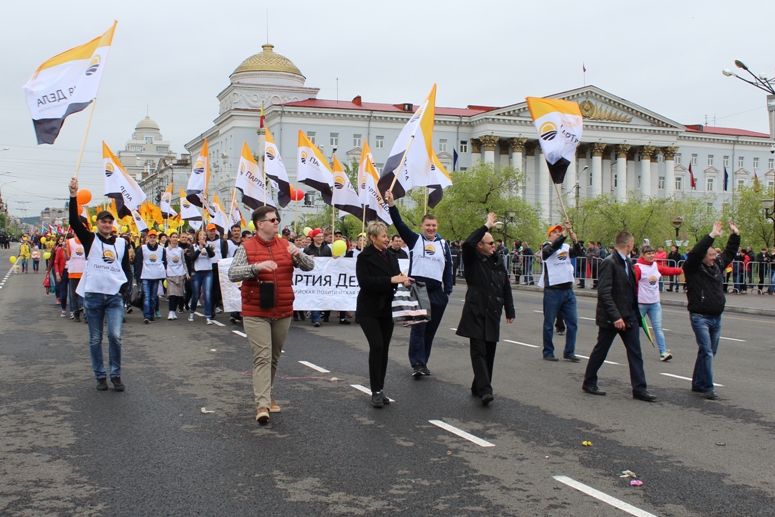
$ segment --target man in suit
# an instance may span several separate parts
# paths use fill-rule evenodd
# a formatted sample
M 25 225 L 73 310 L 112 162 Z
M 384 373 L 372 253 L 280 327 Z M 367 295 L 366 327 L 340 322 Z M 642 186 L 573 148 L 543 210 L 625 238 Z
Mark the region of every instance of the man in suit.
M 629 232 L 621 231 L 615 237 L 615 251 L 599 263 L 598 298 L 596 313 L 596 320 L 599 330 L 597 342 L 589 358 L 582 387 L 583 392 L 595 395 L 606 395 L 605 391 L 599 390 L 597 372 L 603 364 L 614 339 L 618 334 L 622 339 L 626 349 L 630 372 L 633 398 L 650 402 L 656 400 L 656 396 L 648 392 L 639 338 L 639 329 L 640 317 L 637 299 L 635 277 L 632 261 L 628 258 L 634 247 L 634 238 Z

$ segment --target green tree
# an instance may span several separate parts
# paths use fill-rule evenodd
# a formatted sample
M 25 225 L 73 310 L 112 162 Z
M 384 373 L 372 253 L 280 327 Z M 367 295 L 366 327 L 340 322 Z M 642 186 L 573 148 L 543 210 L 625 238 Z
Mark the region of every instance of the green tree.
M 725 205 L 724 212 L 724 219 L 733 221 L 740 231 L 743 246 L 753 246 L 756 251 L 764 245 L 769 248 L 775 244 L 775 239 L 772 221 L 764 218 L 761 199 L 773 199 L 773 188 L 762 189 L 760 185 L 755 185 L 750 187 L 738 186 L 735 191 L 734 202 Z

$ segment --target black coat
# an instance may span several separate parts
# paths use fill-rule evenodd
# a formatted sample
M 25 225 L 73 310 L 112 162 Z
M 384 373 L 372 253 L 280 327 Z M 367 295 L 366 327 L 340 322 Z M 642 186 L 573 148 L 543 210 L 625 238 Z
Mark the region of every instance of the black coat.
M 596 312 L 596 323 L 600 328 L 615 329 L 614 322 L 620 319 L 624 320 L 627 325 L 640 325 L 640 315 L 637 300 L 635 277 L 632 260 L 628 259 L 628 275 L 625 269 L 624 261 L 616 250 L 600 262 L 598 274 L 598 298 Z M 632 318 L 633 313 L 636 318 L 635 322 Z
M 725 306 L 725 298 L 723 286 L 726 268 L 733 261 L 740 242 L 740 237 L 737 233 L 730 235 L 724 252 L 717 255 L 714 263 L 710 266 L 705 265 L 703 261 L 709 248 L 713 245 L 714 239 L 708 234 L 697 243 L 688 254 L 683 266 L 687 289 L 687 308 L 690 313 L 702 314 L 716 316 L 723 313 Z
M 467 289 L 464 307 L 456 333 L 460 336 L 497 342 L 499 338 L 501 315 L 504 310 L 507 318 L 515 318 L 515 311 L 510 283 L 503 256 L 497 253 L 488 257 L 478 252 L 476 248 L 488 230 L 484 225 L 472 233 L 462 245 L 461 253 L 464 266 Z
M 357 299 L 356 313 L 357 317 L 365 316 L 380 317 L 392 317 L 392 301 L 398 285 L 391 282 L 392 277 L 401 274 L 396 255 L 392 253 L 385 253 L 387 261 L 380 257 L 379 253 L 373 245 L 369 245 L 356 257 L 356 274 L 360 288 Z

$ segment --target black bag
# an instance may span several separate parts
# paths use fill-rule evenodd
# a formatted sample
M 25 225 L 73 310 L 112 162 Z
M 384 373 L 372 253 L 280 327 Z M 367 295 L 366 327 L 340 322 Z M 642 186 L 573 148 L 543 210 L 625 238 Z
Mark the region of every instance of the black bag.
M 142 309 L 144 300 L 144 293 L 141 284 L 137 284 L 130 290 L 129 301 L 130 305 L 134 307 Z
M 275 307 L 275 284 L 272 282 L 261 282 L 259 285 L 259 303 L 261 309 L 270 309 Z
M 400 283 L 393 299 L 392 314 L 394 323 L 415 324 L 428 322 L 431 318 L 431 307 L 428 293 L 425 284 L 421 282 L 415 282 L 406 288 Z

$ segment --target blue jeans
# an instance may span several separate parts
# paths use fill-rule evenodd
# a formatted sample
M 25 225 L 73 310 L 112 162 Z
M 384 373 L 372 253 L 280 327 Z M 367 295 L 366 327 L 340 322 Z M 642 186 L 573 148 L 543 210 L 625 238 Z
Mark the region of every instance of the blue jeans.
M 195 311 L 200 297 L 200 288 L 204 298 L 205 317 L 211 319 L 213 315 L 212 304 L 212 290 L 213 278 L 212 271 L 197 271 L 191 276 L 192 296 L 190 304 L 190 311 L 192 315 Z
M 713 358 L 717 353 L 721 328 L 721 315 L 713 316 L 690 313 L 690 317 L 692 328 L 695 334 L 696 340 L 699 348 L 692 379 L 692 391 L 706 392 L 714 390 L 712 367 Z
M 532 255 L 528 255 L 524 257 L 524 262 L 523 273 L 525 277 L 525 284 L 534 283 L 533 272 L 533 265 L 534 259 Z
M 432 290 L 428 290 L 428 295 L 431 306 L 431 320 L 426 323 L 419 323 L 411 326 L 408 354 L 411 366 L 415 366 L 419 365 L 426 366 L 428 362 L 431 351 L 434 338 L 443 317 L 449 298 L 442 288 Z
M 29 259 L 25 258 L 22 258 L 20 259 L 21 263 L 21 271 L 23 272 L 27 272 L 28 270 L 28 265 Z
M 775 292 L 775 269 L 773 269 L 772 273 L 771 271 L 770 284 L 768 291 L 769 293 Z
M 548 288 L 544 289 L 543 308 L 544 319 L 543 328 L 543 357 L 554 356 L 553 334 L 554 330 L 554 324 L 558 314 L 561 315 L 566 325 L 566 341 L 564 353 L 565 356 L 575 355 L 575 350 L 577 327 L 577 306 L 575 294 L 572 289 L 557 289 Z
M 312 324 L 321 322 L 321 319 L 322 311 L 310 311 L 310 321 Z
M 160 279 L 142 279 L 142 288 L 144 293 L 143 308 L 143 315 L 145 319 L 154 320 L 154 313 L 159 309 L 158 290 Z
M 665 353 L 666 349 L 663 330 L 662 329 L 662 311 L 660 303 L 654 303 L 652 304 L 639 304 L 639 312 L 645 317 L 647 314 L 653 328 L 656 343 L 660 353 L 661 354 Z
M 121 338 L 122 324 L 124 315 L 123 298 L 122 294 L 109 295 L 98 293 L 86 293 L 84 300 L 84 306 L 88 320 L 90 352 L 93 370 L 96 379 L 106 378 L 106 372 L 103 361 L 102 343 L 103 331 L 103 320 L 107 319 L 107 330 L 109 346 L 108 350 L 110 370 L 110 378 L 119 377 L 121 373 Z

